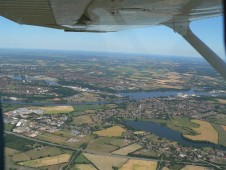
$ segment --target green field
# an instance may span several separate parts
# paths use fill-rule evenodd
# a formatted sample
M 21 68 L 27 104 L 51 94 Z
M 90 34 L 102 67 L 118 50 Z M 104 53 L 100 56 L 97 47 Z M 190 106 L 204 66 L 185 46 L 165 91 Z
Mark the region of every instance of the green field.
M 115 150 L 128 144 L 124 139 L 118 139 L 107 137 L 100 137 L 90 142 L 87 147 L 86 150 L 91 151 L 102 152 L 107 153 Z
M 224 131 L 224 130 L 220 125 L 216 124 L 212 124 L 212 125 L 214 128 L 218 133 L 218 144 L 225 146 L 226 146 L 226 131 Z
M 80 154 L 75 160 L 75 164 L 88 164 L 91 162 L 82 154 Z
M 12 131 L 12 129 L 13 129 L 15 125 L 8 123 L 4 123 L 4 130 L 8 131 Z
M 222 125 L 226 125 L 226 115 L 224 114 L 216 114 L 218 115 L 210 116 L 206 117 L 207 120 L 212 123 Z
M 53 147 L 46 147 L 44 148 L 31 150 L 29 151 L 17 154 L 15 154 L 12 156 L 12 160 L 16 161 L 17 162 L 21 161 L 20 162 L 29 160 L 38 159 L 43 157 L 52 156 L 58 155 L 63 153 L 61 149 Z
M 31 149 L 33 149 L 33 148 L 35 144 L 35 142 L 33 141 L 22 138 L 16 137 L 18 136 L 10 135 L 6 134 L 5 137 L 5 146 L 7 147 L 21 151 L 27 151 Z
M 87 114 L 83 112 L 90 111 L 96 111 L 104 109 L 107 109 L 108 107 L 104 105 L 75 105 L 77 106 L 73 106 L 74 110 L 72 113 L 74 116 L 85 114 Z

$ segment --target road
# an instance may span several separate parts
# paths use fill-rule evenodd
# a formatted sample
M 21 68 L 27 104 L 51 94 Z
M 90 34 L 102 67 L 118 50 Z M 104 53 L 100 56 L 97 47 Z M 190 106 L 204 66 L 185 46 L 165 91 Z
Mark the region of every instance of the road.
M 41 140 L 26 136 L 12 132 L 8 131 L 4 131 L 5 133 L 6 134 L 15 135 L 15 136 L 30 140 L 34 141 L 38 143 L 46 144 L 47 145 L 70 150 L 77 151 L 76 153 L 80 152 L 92 154 L 106 156 L 108 156 L 120 158 L 135 159 L 140 160 L 151 161 L 155 161 L 160 162 L 163 160 L 161 159 L 155 159 L 147 158 L 135 157 L 124 155 L 120 155 L 109 153 L 103 153 L 93 152 L 81 149 L 82 148 L 75 148 L 63 145 L 53 143 Z M 180 163 L 187 165 L 205 166 L 208 164 L 210 165 L 210 163 L 203 160 L 200 161 L 206 162 L 204 164 L 193 162 L 187 162 L 183 161 L 177 162 Z M 219 169 L 226 168 L 226 166 L 223 167 L 223 166 L 216 165 L 211 163 L 212 166 Z M 170 161 L 164 160 L 165 162 L 170 163 Z

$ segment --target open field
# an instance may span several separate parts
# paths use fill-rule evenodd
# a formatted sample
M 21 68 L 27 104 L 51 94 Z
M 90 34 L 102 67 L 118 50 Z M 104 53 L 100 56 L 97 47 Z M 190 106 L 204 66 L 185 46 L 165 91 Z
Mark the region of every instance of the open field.
M 113 166 L 117 167 L 121 167 L 128 159 L 126 158 L 116 157 L 100 155 L 94 154 L 84 153 L 84 156 L 89 160 L 100 170 L 112 170 L 112 169 Z
M 88 110 L 96 110 L 104 108 L 106 108 L 102 105 L 78 105 L 74 106 L 74 111 L 76 112 L 80 112 Z
M 200 125 L 201 126 L 197 128 L 193 128 L 194 131 L 198 133 L 198 135 L 183 135 L 184 137 L 194 141 L 205 141 L 213 143 L 218 144 L 218 134 L 217 132 L 210 123 L 205 121 L 199 120 L 192 120 L 192 122 Z
M 33 149 L 33 147 L 35 144 L 35 142 L 33 141 L 28 140 L 23 138 L 17 137 L 13 135 L 8 135 L 7 133 L 4 137 L 6 138 L 4 138 L 5 140 L 5 147 L 6 147 L 18 150 L 19 151 L 27 151 Z
M 10 156 L 20 153 L 20 151 L 18 151 L 18 150 L 6 147 L 5 148 L 5 154 L 9 156 Z
M 61 170 L 68 164 L 66 163 L 61 163 L 63 164 L 58 164 L 47 166 L 40 168 L 42 170 Z
M 226 104 L 226 100 L 224 99 L 217 99 L 217 101 L 221 104 Z
M 84 143 L 88 143 L 89 141 L 95 137 L 96 136 L 91 134 L 89 135 L 80 135 L 73 138 L 75 140 L 72 142 L 68 141 L 71 139 L 63 137 L 62 136 L 54 135 L 50 133 L 45 133 L 43 134 L 42 134 L 36 137 L 37 138 L 41 140 L 48 141 L 50 142 L 64 145 L 77 148 L 82 144 Z
M 12 156 L 12 160 L 18 162 L 26 161 L 29 160 L 38 159 L 42 157 L 53 156 L 57 155 L 62 154 L 62 152 L 59 148 L 51 147 L 45 147 L 45 148 L 38 150 L 36 149 L 21 153 L 15 154 Z
M 96 168 L 91 164 L 78 164 L 74 166 L 74 170 L 96 170 Z
M 75 164 L 88 164 L 91 162 L 82 154 L 80 154 L 75 160 Z
M 82 124 L 90 124 L 94 121 L 93 120 L 90 115 L 83 115 L 81 116 L 73 117 L 73 120 L 74 124 L 78 126 Z
M 62 144 L 69 138 L 67 138 L 60 136 L 49 133 L 44 133 L 42 134 L 37 136 L 36 138 L 37 138 L 41 140 L 52 142 L 53 143 Z
M 50 114 L 66 113 L 69 113 L 75 110 L 73 108 L 72 106 L 50 106 L 48 107 L 40 107 L 39 109 L 45 110 L 44 111 L 45 113 Z
M 140 150 L 133 153 L 133 154 L 141 157 L 145 157 L 158 158 L 160 155 L 161 154 L 155 151 L 150 151 L 143 149 Z
M 98 135 L 101 136 L 116 137 L 121 137 L 124 131 L 125 132 L 127 131 L 123 128 L 119 126 L 114 126 L 112 127 L 98 131 L 93 132 L 93 133 Z
M 225 126 L 220 125 L 216 124 L 212 124 L 212 125 L 218 133 L 218 144 L 225 146 L 226 146 L 226 131 L 224 129 Z
M 208 170 L 208 168 L 199 166 L 187 165 L 185 167 L 180 170 Z
M 120 169 L 121 170 L 156 170 L 157 166 L 158 163 L 153 161 L 138 160 L 134 159 L 131 159 L 125 163 Z
M 19 163 L 19 165 L 30 167 L 38 168 L 39 167 L 47 166 L 52 165 L 59 164 L 63 163 L 68 162 L 71 156 L 72 155 L 66 154 L 62 154 L 60 155 L 49 157 L 47 157 L 39 159 L 23 162 Z
M 217 114 L 215 115 L 206 117 L 206 118 L 209 122 L 217 124 L 224 125 L 226 126 L 226 115 L 224 114 Z
M 128 155 L 128 154 L 138 150 L 142 148 L 142 146 L 138 144 L 134 143 L 135 144 L 132 144 L 128 146 L 122 148 L 111 153 L 122 155 Z
M 96 139 L 91 141 L 88 145 L 86 149 L 87 150 L 89 151 L 100 152 L 108 153 L 119 148 L 129 144 L 128 142 L 123 139 L 118 139 L 107 137 L 100 137 Z
M 72 138 L 73 136 L 71 133 L 71 131 L 66 129 L 62 129 L 58 131 L 56 131 L 52 133 L 51 134 L 64 137 L 67 138 Z

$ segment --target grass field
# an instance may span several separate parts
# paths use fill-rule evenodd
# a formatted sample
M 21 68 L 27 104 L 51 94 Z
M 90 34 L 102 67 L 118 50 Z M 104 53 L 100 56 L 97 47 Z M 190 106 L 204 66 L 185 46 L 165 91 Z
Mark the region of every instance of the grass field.
M 39 109 L 45 110 L 43 111 L 47 114 L 52 114 L 65 113 L 69 113 L 75 110 L 73 108 L 72 106 L 50 106 L 48 107 L 40 107 Z
M 52 142 L 53 143 L 62 144 L 69 138 L 66 138 L 62 136 L 55 135 L 50 133 L 46 133 L 42 134 L 36 137 L 39 139 L 46 141 Z
M 20 162 L 30 160 L 37 159 L 42 157 L 53 156 L 57 155 L 62 154 L 62 152 L 59 148 L 51 147 L 46 147 L 40 150 L 31 150 L 26 152 L 15 154 L 12 156 L 12 160 L 18 162 Z
M 132 154 L 140 156 L 142 157 L 143 156 L 145 157 L 158 158 L 160 155 L 161 154 L 155 151 L 150 151 L 143 149 L 138 151 L 137 151 Z
M 128 155 L 128 154 L 133 152 L 142 148 L 142 146 L 138 144 L 134 143 L 135 144 L 132 144 L 128 146 L 122 148 L 111 153 L 122 155 Z
M 119 170 L 156 170 L 157 166 L 157 162 L 151 161 L 139 160 L 131 159 L 125 163 Z
M 74 166 L 74 170 L 98 170 L 91 164 L 78 164 Z
M 224 114 L 217 114 L 215 115 L 206 117 L 209 122 L 222 125 L 226 125 L 226 115 Z
M 84 153 L 84 156 L 89 160 L 100 170 L 112 170 L 113 165 L 115 167 L 121 167 L 128 159 L 126 158 L 116 157 L 101 155 L 94 154 Z
M 90 124 L 94 121 L 93 120 L 90 115 L 83 115 L 81 116 L 73 117 L 73 120 L 74 124 L 78 126 L 82 124 Z
M 98 135 L 101 136 L 116 137 L 121 137 L 124 132 L 125 132 L 127 131 L 123 128 L 119 126 L 114 126 L 112 127 L 98 131 L 93 132 L 93 133 Z
M 101 109 L 106 107 L 103 105 L 76 105 L 75 107 L 74 105 L 74 109 L 77 113 L 78 112 L 89 110 L 96 110 Z
M 67 138 L 71 138 L 74 136 L 72 135 L 70 130 L 63 129 L 59 131 L 56 131 L 52 133 L 51 134 L 63 137 Z
M 187 165 L 185 167 L 180 170 L 208 170 L 208 168 L 199 166 Z
M 216 124 L 212 124 L 212 125 L 218 133 L 218 144 L 226 146 L 226 131 L 224 129 L 225 126 L 223 126 Z
M 36 168 L 46 166 L 52 165 L 59 164 L 63 163 L 68 162 L 71 156 L 72 155 L 66 154 L 62 154 L 60 155 L 49 157 L 47 157 L 39 159 L 23 162 L 19 163 L 19 165 L 30 167 Z
M 91 162 L 82 154 L 80 154 L 75 160 L 75 164 L 88 164 Z
M 95 137 L 96 136 L 92 134 L 86 135 L 84 135 L 76 136 L 76 140 L 78 141 L 74 142 L 70 142 L 68 141 L 69 139 L 62 136 L 55 135 L 50 133 L 46 133 L 42 134 L 36 137 L 37 138 L 41 140 L 48 141 L 50 142 L 64 145 L 77 148 L 80 147 L 81 144 L 86 143 L 87 143 Z
M 12 131 L 12 129 L 13 129 L 15 125 L 8 123 L 4 123 L 4 129 L 8 131 Z
M 112 151 L 129 144 L 128 142 L 123 139 L 119 139 L 107 137 L 100 137 L 90 142 L 86 149 L 86 150 L 91 151 L 98 152 L 102 152 L 107 153 Z
M 11 156 L 19 153 L 21 152 L 15 149 L 9 148 L 6 147 L 5 149 L 5 153 L 7 156 Z
M 194 141 L 207 141 L 213 143 L 218 144 L 218 134 L 217 132 L 210 123 L 205 121 L 199 120 L 192 120 L 192 122 L 201 125 L 197 128 L 193 128 L 194 131 L 198 133 L 198 135 L 184 135 L 184 137 Z
M 11 148 L 14 149 L 21 151 L 27 151 L 32 149 L 35 144 L 35 142 L 33 141 L 22 138 L 12 135 L 5 134 L 7 135 L 4 136 L 5 142 L 5 147 Z

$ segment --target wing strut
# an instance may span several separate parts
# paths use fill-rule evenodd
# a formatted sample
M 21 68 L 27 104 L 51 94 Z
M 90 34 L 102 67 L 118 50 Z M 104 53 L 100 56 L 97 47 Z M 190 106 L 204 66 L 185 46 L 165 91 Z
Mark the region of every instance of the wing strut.
M 219 73 L 220 73 L 222 77 L 226 80 L 226 63 L 212 50 L 203 42 L 192 32 L 189 26 L 189 22 L 180 22 L 182 23 L 164 24 L 167 26 L 171 28 L 178 33 L 192 46 L 197 50 L 214 69 Z

